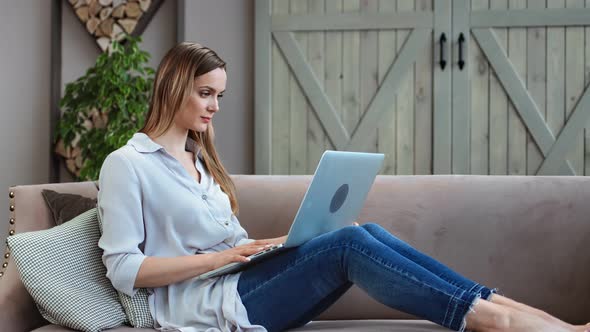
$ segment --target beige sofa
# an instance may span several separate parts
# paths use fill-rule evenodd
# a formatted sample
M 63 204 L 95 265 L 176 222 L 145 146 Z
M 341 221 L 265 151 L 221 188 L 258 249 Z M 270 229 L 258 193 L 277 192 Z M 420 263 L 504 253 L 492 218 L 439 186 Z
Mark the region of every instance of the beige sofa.
M 491 287 L 498 287 L 501 293 L 538 307 L 572 323 L 585 323 L 590 320 L 590 177 L 461 176 L 438 175 L 434 176 L 379 176 L 370 193 L 359 220 L 377 222 L 414 246 L 464 274 Z M 278 236 L 286 233 L 310 180 L 311 176 L 268 176 L 234 175 L 241 209 L 240 220 L 253 238 Z M 443 331 L 447 330 L 433 324 L 390 309 L 370 299 L 357 288 L 353 288 L 316 320 L 298 331 Z M 70 331 L 44 321 L 20 281 L 13 261 L 9 258 L 0 278 L 0 330 L 8 332 L 33 331 Z M 50 215 L 40 194 L 44 188 L 96 197 L 96 188 L 92 182 L 17 186 L 10 188 L 10 203 L 14 208 L 6 225 L 18 233 L 51 227 Z M 132 331 L 132 328 L 120 328 L 111 331 Z

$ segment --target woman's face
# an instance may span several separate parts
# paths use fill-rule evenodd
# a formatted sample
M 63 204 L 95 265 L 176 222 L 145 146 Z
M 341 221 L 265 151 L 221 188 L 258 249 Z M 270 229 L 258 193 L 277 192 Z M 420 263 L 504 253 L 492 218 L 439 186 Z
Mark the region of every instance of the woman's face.
M 193 86 L 193 90 L 185 106 L 175 116 L 175 122 L 178 127 L 197 131 L 198 132 L 205 132 L 214 115 L 219 109 L 219 100 L 225 91 L 227 78 L 225 70 L 221 68 L 217 68 L 196 78 Z

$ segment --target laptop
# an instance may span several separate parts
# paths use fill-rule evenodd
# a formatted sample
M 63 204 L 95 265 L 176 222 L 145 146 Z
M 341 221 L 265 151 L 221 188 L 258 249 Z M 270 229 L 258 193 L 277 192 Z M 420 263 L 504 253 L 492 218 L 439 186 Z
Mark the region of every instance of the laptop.
M 285 243 L 273 246 L 250 256 L 250 262 L 234 262 L 200 275 L 196 278 L 201 280 L 237 272 L 254 265 L 262 260 L 277 254 L 287 249 L 296 247 L 320 235 L 351 225 L 358 217 L 368 194 L 384 160 L 384 154 L 370 153 L 335 151 L 326 150 L 322 156 L 288 233 Z

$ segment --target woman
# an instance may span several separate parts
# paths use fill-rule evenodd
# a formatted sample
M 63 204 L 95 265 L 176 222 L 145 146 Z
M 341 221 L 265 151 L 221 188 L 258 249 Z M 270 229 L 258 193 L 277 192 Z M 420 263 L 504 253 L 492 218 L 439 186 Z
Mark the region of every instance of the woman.
M 375 224 L 357 225 L 322 235 L 298 247 L 271 258 L 244 272 L 201 281 L 194 277 L 232 262 L 247 261 L 247 257 L 270 245 L 284 242 L 285 237 L 252 241 L 236 219 L 238 208 L 234 186 L 214 148 L 212 119 L 219 110 L 219 102 L 226 88 L 226 64 L 211 50 L 198 44 L 182 43 L 171 49 L 162 60 L 157 71 L 151 103 L 145 126 L 122 147 L 108 156 L 101 169 L 98 202 L 104 233 L 99 242 L 109 278 L 116 289 L 131 296 L 140 288 L 148 288 L 150 308 L 157 328 L 187 331 L 279 331 L 305 324 L 329 306 L 354 283 L 382 303 L 458 331 L 585 331 L 584 326 L 573 326 L 543 312 L 497 294 L 492 290 L 467 279 L 412 248 Z

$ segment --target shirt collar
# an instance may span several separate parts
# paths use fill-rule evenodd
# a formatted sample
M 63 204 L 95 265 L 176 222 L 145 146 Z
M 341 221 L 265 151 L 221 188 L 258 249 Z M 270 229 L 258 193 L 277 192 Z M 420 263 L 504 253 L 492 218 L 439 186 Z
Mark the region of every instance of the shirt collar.
M 157 151 L 161 149 L 165 150 L 165 148 L 155 142 L 147 135 L 145 133 L 137 132 L 133 136 L 126 144 L 133 146 L 138 152 L 143 153 L 152 153 Z M 195 153 L 200 157 L 201 155 L 200 147 L 198 145 L 192 138 L 188 137 L 185 146 L 185 150 Z

